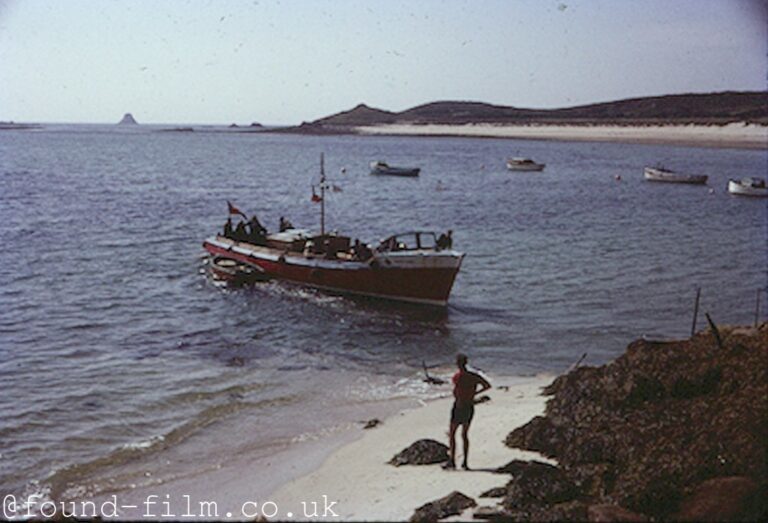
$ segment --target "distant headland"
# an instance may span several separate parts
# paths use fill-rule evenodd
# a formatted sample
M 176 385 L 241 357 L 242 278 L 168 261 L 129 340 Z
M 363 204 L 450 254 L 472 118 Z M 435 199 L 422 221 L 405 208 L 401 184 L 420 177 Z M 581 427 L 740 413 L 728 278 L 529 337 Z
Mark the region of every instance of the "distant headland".
M 638 98 L 557 109 L 530 109 L 463 101 L 440 101 L 417 106 L 401 112 L 392 112 L 360 104 L 351 109 L 280 131 L 304 134 L 352 134 L 491 137 L 500 138 L 670 143 L 733 147 L 768 148 L 768 91 L 750 92 L 730 92 L 672 95 Z
M 305 128 L 379 125 L 384 124 L 443 125 L 492 124 L 555 124 L 568 125 L 603 124 L 619 125 L 686 124 L 722 125 L 737 122 L 756 123 L 768 126 L 768 91 L 762 92 L 728 92 L 704 94 L 685 94 L 638 98 L 557 109 L 531 109 L 464 101 L 441 101 L 424 104 L 397 113 L 374 108 L 361 103 L 352 109 L 300 125 Z

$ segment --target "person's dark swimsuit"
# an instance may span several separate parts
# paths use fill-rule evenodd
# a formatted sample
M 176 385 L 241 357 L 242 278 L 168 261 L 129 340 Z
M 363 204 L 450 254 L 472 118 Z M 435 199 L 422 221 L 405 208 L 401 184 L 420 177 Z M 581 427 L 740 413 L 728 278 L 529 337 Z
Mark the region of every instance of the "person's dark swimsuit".
M 454 393 L 455 401 L 451 413 L 451 423 L 459 425 L 469 425 L 474 415 L 474 397 L 477 384 L 482 384 L 482 378 L 476 374 L 468 371 L 459 370 L 452 378 L 454 386 Z

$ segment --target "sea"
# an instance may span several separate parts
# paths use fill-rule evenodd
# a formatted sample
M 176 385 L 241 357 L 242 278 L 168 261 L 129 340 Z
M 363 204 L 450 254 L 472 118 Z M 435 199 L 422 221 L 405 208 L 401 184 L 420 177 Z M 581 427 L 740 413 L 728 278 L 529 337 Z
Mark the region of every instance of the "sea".
M 166 132 L 162 126 L 46 125 L 39 129 L 0 131 L 0 465 L 0 496 L 69 500 L 151 489 L 170 489 L 184 481 L 206 486 L 216 473 L 271 466 L 268 477 L 286 479 L 301 472 L 302 449 L 360 431 L 363 421 L 450 391 L 423 382 L 425 365 L 435 376 L 448 376 L 457 352 L 467 353 L 473 366 L 491 376 L 558 375 L 576 362 L 599 366 L 621 355 L 629 343 L 643 336 L 678 338 L 707 327 L 706 313 L 717 324 L 750 324 L 767 319 L 768 200 L 732 196 L 726 192 L 727 179 L 767 175 L 768 151 L 662 145 L 444 137 L 310 136 L 197 127 L 194 132 Z M 415 230 L 453 231 L 454 248 L 467 254 L 446 309 L 340 296 L 273 281 L 242 288 L 223 287 L 208 276 L 202 242 L 222 229 L 230 202 L 274 231 L 282 215 L 299 227 L 319 230 L 320 208 L 310 197 L 319 180 L 321 153 L 330 189 L 326 195 L 326 228 L 373 244 L 393 233 Z M 643 180 L 643 167 L 660 164 L 682 172 L 709 175 L 706 186 L 649 183 Z M 369 176 L 368 165 L 373 159 L 422 169 L 419 179 Z M 509 172 L 504 165 L 509 156 L 526 156 L 547 164 L 541 173 Z M 698 322 L 693 325 L 696 292 L 700 291 Z

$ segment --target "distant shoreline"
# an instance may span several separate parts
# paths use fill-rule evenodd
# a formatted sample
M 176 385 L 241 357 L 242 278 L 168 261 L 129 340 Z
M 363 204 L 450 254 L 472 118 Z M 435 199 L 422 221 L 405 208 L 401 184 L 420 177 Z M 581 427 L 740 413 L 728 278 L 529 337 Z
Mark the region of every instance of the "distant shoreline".
M 562 124 L 541 124 L 519 125 L 495 124 L 469 124 L 457 125 L 435 124 L 386 124 L 349 127 L 350 134 L 369 135 L 451 137 L 465 137 L 573 141 L 587 141 L 679 145 L 725 148 L 768 149 L 768 126 L 743 123 L 733 123 L 724 125 L 632 125 L 628 126 L 593 124 L 580 125 Z
M 638 144 L 669 145 L 717 148 L 750 149 L 768 150 L 768 125 L 743 122 L 721 123 L 602 123 L 592 121 L 588 122 L 564 122 L 516 124 L 494 123 L 440 124 L 416 123 L 386 123 L 366 125 L 346 125 L 315 123 L 305 123 L 299 126 L 274 127 L 220 126 L 184 126 L 150 129 L 156 132 L 217 132 L 258 134 L 267 133 L 325 136 L 344 135 L 373 136 L 452 137 L 500 139 L 562 141 L 608 142 Z M 0 131 L 37 130 L 46 129 L 42 124 L 0 122 Z

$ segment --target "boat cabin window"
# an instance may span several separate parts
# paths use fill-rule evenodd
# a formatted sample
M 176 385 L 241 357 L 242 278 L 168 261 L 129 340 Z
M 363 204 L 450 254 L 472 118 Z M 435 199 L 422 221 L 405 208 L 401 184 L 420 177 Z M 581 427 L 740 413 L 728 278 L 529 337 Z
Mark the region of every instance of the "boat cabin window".
M 415 232 L 392 236 L 382 241 L 378 249 L 380 252 L 389 251 L 428 250 L 435 250 L 437 245 L 435 234 L 431 232 Z

